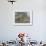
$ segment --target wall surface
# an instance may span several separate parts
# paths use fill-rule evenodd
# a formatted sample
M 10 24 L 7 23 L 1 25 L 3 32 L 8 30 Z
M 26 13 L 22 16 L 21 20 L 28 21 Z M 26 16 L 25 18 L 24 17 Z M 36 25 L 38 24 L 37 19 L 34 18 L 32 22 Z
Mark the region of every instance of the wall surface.
M 31 38 L 34 40 L 38 40 L 36 41 L 44 40 L 42 41 L 46 40 L 46 0 L 17 0 L 13 5 L 9 2 L 6 0 L 0 0 L 0 40 L 15 40 L 15 38 L 16 38 L 18 33 L 21 32 L 25 32 L 31 35 Z M 14 17 L 16 9 L 17 10 L 29 10 L 29 11 L 33 10 L 33 25 L 31 26 L 16 26 L 12 23 L 14 23 Z

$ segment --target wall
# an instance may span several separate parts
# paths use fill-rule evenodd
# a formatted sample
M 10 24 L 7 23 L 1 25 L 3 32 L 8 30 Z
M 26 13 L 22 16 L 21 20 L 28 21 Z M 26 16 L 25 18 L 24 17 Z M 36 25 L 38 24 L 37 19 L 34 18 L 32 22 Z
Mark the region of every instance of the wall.
M 0 0 L 0 40 L 9 40 L 13 39 L 14 40 L 17 36 L 18 32 L 25 32 L 31 35 L 31 38 L 38 41 L 43 40 L 43 41 L 46 40 L 46 35 L 45 37 L 46 33 L 46 1 L 44 0 L 17 0 L 13 5 L 9 2 L 6 0 Z M 16 26 L 13 24 L 14 16 L 16 10 L 29 10 L 29 11 L 33 10 L 33 25 L 31 26 Z

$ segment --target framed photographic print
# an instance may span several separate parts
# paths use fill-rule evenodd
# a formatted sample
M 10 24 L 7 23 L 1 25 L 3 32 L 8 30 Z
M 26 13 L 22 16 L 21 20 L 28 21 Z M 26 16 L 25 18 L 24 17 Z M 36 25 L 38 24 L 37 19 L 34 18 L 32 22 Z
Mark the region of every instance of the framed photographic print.
M 15 25 L 32 25 L 32 20 L 33 18 L 32 11 L 16 11 L 15 14 L 15 23 L 14 21 Z

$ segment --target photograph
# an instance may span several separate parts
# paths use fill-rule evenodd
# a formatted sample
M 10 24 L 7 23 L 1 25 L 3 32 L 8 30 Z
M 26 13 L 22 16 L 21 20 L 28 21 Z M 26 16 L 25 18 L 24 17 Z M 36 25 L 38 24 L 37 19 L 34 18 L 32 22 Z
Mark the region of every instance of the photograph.
M 46 0 L 0 0 L 0 46 L 46 46 Z
M 24 11 L 20 11 L 22 12 L 15 12 L 15 25 L 32 25 L 32 14 L 31 16 L 30 12 Z

